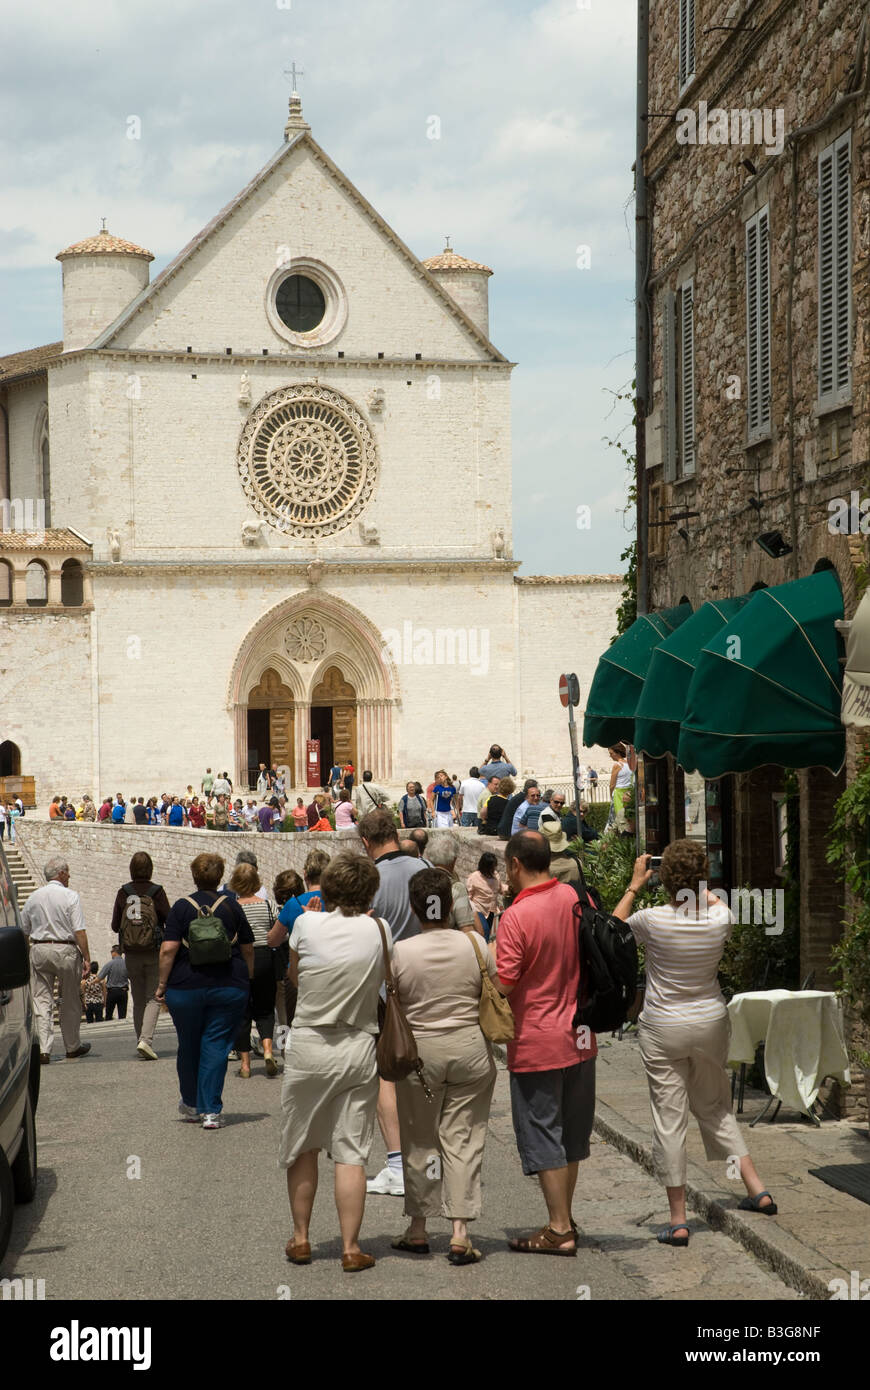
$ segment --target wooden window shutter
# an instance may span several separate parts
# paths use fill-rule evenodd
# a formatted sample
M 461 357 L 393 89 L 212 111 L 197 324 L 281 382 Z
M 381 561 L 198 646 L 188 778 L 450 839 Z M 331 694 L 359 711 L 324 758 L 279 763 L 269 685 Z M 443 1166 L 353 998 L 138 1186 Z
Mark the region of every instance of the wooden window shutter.
M 850 344 L 851 340 L 851 138 L 848 132 L 819 155 L 819 343 L 818 388 L 820 404 L 835 404 L 849 397 L 851 386 Z
M 695 0 L 679 0 L 679 85 L 680 91 L 685 87 L 695 72 Z
M 676 477 L 677 434 L 676 413 L 676 346 L 675 323 L 675 294 L 668 290 L 664 295 L 662 322 L 662 345 L 663 359 L 662 372 L 663 394 L 662 426 L 663 432 L 663 476 L 665 481 L 673 481 Z
M 848 134 L 837 143 L 834 172 L 835 190 L 835 214 L 834 237 L 836 267 L 835 286 L 834 388 L 840 396 L 848 394 L 851 384 L 850 362 L 852 278 L 851 255 L 851 142 Z
M 694 475 L 696 446 L 695 423 L 695 364 L 693 310 L 693 281 L 689 280 L 682 285 L 681 294 L 680 329 L 681 333 L 680 354 L 681 381 L 680 402 L 680 425 L 681 447 L 680 451 L 681 477 Z
M 769 213 L 766 207 L 746 222 L 747 360 L 748 368 L 747 401 L 748 432 L 750 439 L 767 430 L 770 424 L 770 280 Z

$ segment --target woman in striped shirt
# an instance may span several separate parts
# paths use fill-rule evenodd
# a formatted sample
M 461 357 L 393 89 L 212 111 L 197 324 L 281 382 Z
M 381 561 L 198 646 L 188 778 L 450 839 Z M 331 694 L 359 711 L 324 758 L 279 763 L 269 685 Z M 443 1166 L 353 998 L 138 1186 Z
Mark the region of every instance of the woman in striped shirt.
M 730 1036 L 729 1018 L 717 977 L 719 964 L 733 921 L 729 908 L 707 889 L 709 866 L 704 845 L 686 838 L 669 844 L 662 855 L 660 875 L 670 903 L 632 913 L 634 898 L 651 877 L 647 854 L 637 858 L 629 887 L 614 910 L 614 916 L 626 922 L 645 951 L 646 986 L 639 1026 L 640 1047 L 647 1073 L 654 1131 L 653 1156 L 666 1185 L 672 1223 L 657 1235 L 660 1243 L 687 1247 L 690 1233 L 685 1219 L 686 1137 L 690 1109 L 699 1123 L 707 1160 L 739 1158 L 740 1174 L 748 1193 L 740 1208 L 775 1216 L 777 1208 L 758 1176 L 731 1108 L 730 1088 L 726 1066 Z
M 261 883 L 257 869 L 252 865 L 244 862 L 237 865 L 227 886 L 234 895 L 252 930 L 254 945 L 254 967 L 246 1011 L 235 1039 L 235 1048 L 240 1058 L 239 1076 L 247 1080 L 251 1075 L 251 1022 L 255 1021 L 262 1042 L 266 1074 L 270 1077 L 277 1075 L 278 1067 L 273 1055 L 273 1040 L 275 1021 L 276 982 L 272 949 L 267 944 L 268 933 L 277 915 L 274 904 L 257 896 Z

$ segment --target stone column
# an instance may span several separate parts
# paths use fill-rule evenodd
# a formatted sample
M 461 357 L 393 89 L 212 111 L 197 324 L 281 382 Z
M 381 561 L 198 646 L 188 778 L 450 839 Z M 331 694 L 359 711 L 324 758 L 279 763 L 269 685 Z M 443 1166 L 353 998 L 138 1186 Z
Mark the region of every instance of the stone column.
M 306 745 L 310 734 L 310 703 L 304 702 L 298 702 L 295 706 L 294 735 L 294 762 L 293 775 L 295 785 L 303 789 L 307 787 L 308 778 L 307 773 Z
M 248 708 L 246 704 L 237 704 L 234 708 L 234 733 L 235 771 L 234 786 L 239 787 L 247 787 L 248 779 L 247 759 L 248 755 L 248 737 L 247 718 Z
M 62 594 L 61 571 L 59 566 L 51 566 L 48 571 L 47 586 L 47 605 L 60 607 L 62 604 Z
M 371 735 L 370 706 L 371 702 L 367 699 L 359 699 L 357 703 L 357 755 L 361 771 L 371 767 L 373 771 L 371 752 Z
M 393 780 L 393 707 L 391 701 L 386 701 L 384 706 L 386 729 L 384 766 L 384 776 L 388 782 Z
M 26 606 L 27 596 L 27 575 L 26 566 L 15 566 L 12 571 L 12 602 L 14 606 Z

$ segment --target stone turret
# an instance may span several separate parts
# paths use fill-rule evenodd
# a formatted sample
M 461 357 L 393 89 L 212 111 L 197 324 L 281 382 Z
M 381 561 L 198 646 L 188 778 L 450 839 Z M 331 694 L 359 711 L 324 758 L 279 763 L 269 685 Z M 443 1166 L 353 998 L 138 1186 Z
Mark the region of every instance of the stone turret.
M 485 265 L 468 259 L 455 252 L 448 244 L 444 251 L 422 262 L 425 267 L 488 339 L 489 335 L 488 296 L 488 279 L 494 272 Z
M 70 351 L 87 346 L 102 333 L 149 283 L 149 264 L 154 258 L 151 252 L 113 235 L 103 228 L 99 233 L 67 248 L 56 256 L 63 266 L 63 351 Z

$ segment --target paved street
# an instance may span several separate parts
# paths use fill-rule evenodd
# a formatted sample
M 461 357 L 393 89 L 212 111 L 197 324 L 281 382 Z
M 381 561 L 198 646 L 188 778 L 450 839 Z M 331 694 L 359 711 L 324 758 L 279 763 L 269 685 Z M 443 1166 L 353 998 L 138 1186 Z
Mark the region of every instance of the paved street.
M 328 1160 L 321 1159 L 323 1182 L 313 1225 L 314 1264 L 300 1269 L 288 1265 L 282 1251 L 289 1232 L 285 1182 L 276 1165 L 281 1079 L 266 1080 L 260 1060 L 250 1082 L 235 1077 L 232 1063 L 224 1095 L 227 1128 L 212 1133 L 176 1121 L 175 1035 L 169 1020 L 163 1017 L 156 1036 L 160 1062 L 146 1065 L 135 1058 L 131 1021 L 83 1027 L 83 1036 L 95 1045 L 89 1058 L 69 1063 L 57 1057 L 43 1072 L 38 1121 L 40 1188 L 34 1205 L 18 1208 L 3 1275 L 44 1279 L 46 1299 L 274 1299 L 289 1294 L 292 1299 L 670 1299 L 798 1300 L 798 1296 L 740 1247 L 690 1214 L 693 1233 L 689 1250 L 659 1248 L 652 1237 L 667 1217 L 663 1191 L 634 1161 L 595 1137 L 592 1157 L 582 1168 L 574 1214 L 584 1234 L 577 1260 L 511 1255 L 504 1236 L 543 1224 L 538 1185 L 522 1177 L 513 1141 L 506 1072 L 499 1072 L 484 1170 L 484 1214 L 473 1233 L 486 1258 L 481 1265 L 455 1269 L 446 1263 L 446 1222 L 428 1259 L 393 1252 L 389 1240 L 405 1227 L 399 1198 L 369 1197 L 361 1243 L 380 1261 L 373 1271 L 353 1277 L 342 1274 Z M 381 1166 L 382 1151 L 375 1147 L 370 1172 Z M 140 1160 L 141 1178 L 127 1175 Z

